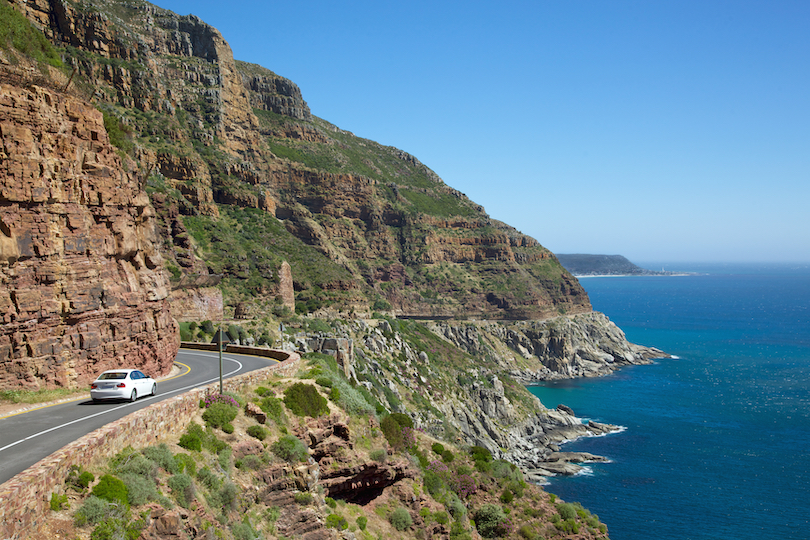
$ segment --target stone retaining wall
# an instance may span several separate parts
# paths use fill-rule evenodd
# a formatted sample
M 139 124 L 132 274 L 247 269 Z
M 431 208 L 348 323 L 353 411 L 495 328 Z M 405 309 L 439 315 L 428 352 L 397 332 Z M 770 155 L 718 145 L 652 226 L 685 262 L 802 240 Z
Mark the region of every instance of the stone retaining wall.
M 0 540 L 22 540 L 46 520 L 50 510 L 50 496 L 55 492 L 60 494 L 65 491 L 64 481 L 72 465 L 78 465 L 87 470 L 93 469 L 128 446 L 141 447 L 179 438 L 198 411 L 200 401 L 206 394 L 218 391 L 218 382 L 188 392 L 137 411 L 80 438 L 22 472 L 0 486 Z M 223 382 L 223 390 L 233 392 L 266 380 L 272 373 L 290 377 L 298 371 L 301 356 L 293 352 L 245 347 L 238 347 L 239 351 L 229 348 L 227 352 L 261 355 L 279 360 L 278 364 L 228 379 Z

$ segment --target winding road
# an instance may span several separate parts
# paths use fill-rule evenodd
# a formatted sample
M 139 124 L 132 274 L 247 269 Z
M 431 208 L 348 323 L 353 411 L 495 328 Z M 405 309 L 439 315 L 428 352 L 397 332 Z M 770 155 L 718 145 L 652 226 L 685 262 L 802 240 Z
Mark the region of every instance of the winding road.
M 14 413 L 0 418 L 0 485 L 47 456 L 86 434 L 135 411 L 198 387 L 207 385 L 219 380 L 219 354 L 215 352 L 181 349 L 174 362 L 181 370 L 179 374 L 158 381 L 157 395 L 140 398 L 135 402 L 108 402 L 94 403 L 89 396 L 89 389 L 86 397 Z M 270 358 L 229 353 L 223 353 L 223 379 L 269 366 L 278 362 Z

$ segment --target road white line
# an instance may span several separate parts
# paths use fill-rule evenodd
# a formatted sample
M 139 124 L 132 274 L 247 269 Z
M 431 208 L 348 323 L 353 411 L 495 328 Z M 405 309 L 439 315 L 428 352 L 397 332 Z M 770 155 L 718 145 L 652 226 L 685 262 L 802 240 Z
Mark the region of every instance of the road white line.
M 21 443 L 86 420 L 87 420 L 147 401 L 152 399 L 156 399 L 158 396 L 149 396 L 135 403 L 129 403 L 110 409 L 105 409 L 104 411 L 87 416 L 50 428 L 14 442 L 0 448 L 0 453 Z M 190 389 L 196 388 L 219 380 L 219 376 L 209 380 L 184 387 L 173 391 L 168 394 L 170 396 L 178 394 Z M 223 375 L 224 378 L 239 372 L 243 366 L 238 360 L 223 356 L 223 360 L 228 360 L 236 363 L 239 366 L 234 370 Z M 160 397 L 164 399 L 168 396 L 161 393 Z M 211 355 L 201 355 L 205 357 Z M 191 354 L 199 354 L 197 353 L 188 353 Z

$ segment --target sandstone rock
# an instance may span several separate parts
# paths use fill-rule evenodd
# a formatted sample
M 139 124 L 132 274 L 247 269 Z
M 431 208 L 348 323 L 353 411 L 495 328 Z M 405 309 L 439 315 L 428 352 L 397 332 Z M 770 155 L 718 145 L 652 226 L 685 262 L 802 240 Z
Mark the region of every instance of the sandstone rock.
M 142 189 L 141 179 L 126 168 L 108 140 L 100 112 L 89 104 L 73 97 L 41 88 L 22 89 L 3 84 L 0 93 L 0 131 L 4 159 L 0 174 L 0 254 L 0 281 L 6 294 L 0 294 L 0 388 L 72 386 L 84 385 L 104 369 L 125 366 L 137 367 L 155 377 L 169 372 L 178 347 L 178 329 L 169 312 L 167 279 L 157 245 L 154 213 Z
M 267 419 L 267 415 L 263 412 L 259 406 L 254 403 L 248 402 L 245 406 L 245 415 L 253 418 L 260 424 L 265 424 Z

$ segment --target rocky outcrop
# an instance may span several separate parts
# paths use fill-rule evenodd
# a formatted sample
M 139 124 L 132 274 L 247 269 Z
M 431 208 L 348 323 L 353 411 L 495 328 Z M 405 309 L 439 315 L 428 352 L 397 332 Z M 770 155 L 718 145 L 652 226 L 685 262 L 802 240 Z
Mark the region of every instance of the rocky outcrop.
M 304 99 L 298 86 L 291 81 L 277 75 L 271 71 L 258 65 L 244 62 L 237 62 L 237 66 L 242 77 L 243 85 L 247 88 L 252 108 L 265 110 L 300 120 L 311 120 L 310 110 Z
M 574 474 L 581 469 L 580 462 L 599 461 L 601 457 L 572 453 L 560 453 L 559 444 L 582 437 L 603 435 L 621 430 L 617 426 L 582 420 L 568 407 L 560 405 L 553 410 L 529 393 L 522 384 L 552 379 L 605 375 L 622 365 L 648 363 L 654 358 L 668 356 L 662 351 L 629 343 L 622 332 L 601 313 L 590 313 L 538 321 L 496 322 L 426 321 L 422 330 L 414 323 L 397 322 L 398 332 L 387 320 L 373 326 L 358 322 L 354 323 L 355 373 L 369 392 L 378 388 L 392 407 L 409 399 L 419 404 L 416 411 L 409 411 L 417 427 L 437 437 L 486 447 L 495 456 L 518 464 L 536 480 L 552 474 Z M 446 348 L 427 338 L 427 328 L 447 343 Z M 410 341 L 405 334 L 420 336 L 417 342 Z M 345 335 L 350 335 L 348 328 L 335 328 Z M 422 350 L 414 348 L 413 343 L 418 343 Z
M 169 372 L 179 344 L 177 327 L 168 310 L 169 287 L 160 251 L 154 212 L 140 179 L 110 145 L 101 112 L 86 102 L 61 93 L 37 87 L 25 89 L 2 84 L 0 108 L 0 286 L 0 388 L 84 385 L 101 370 L 124 365 L 140 368 L 155 376 Z
M 210 287 L 201 287 L 199 288 L 184 288 L 171 291 L 171 312 L 174 318 L 180 321 L 190 321 L 221 320 L 225 317 L 223 311 L 224 305 L 221 289 Z
M 471 323 L 433 322 L 427 324 L 436 333 L 463 350 L 477 356 L 491 356 L 503 367 L 509 370 L 510 376 L 526 384 L 539 381 L 564 378 L 605 376 L 621 366 L 651 363 L 654 358 L 668 357 L 666 353 L 658 349 L 630 343 L 622 330 L 601 313 L 591 312 L 539 321 L 524 321 L 504 323 L 482 322 Z
M 505 394 L 503 385 L 494 374 L 490 379 L 491 385 L 486 386 L 475 384 L 467 399 L 447 400 L 439 406 L 447 419 L 463 436 L 463 440 L 487 448 L 495 456 L 518 464 L 537 481 L 541 481 L 540 477 L 562 474 L 575 474 L 582 468 L 574 462 L 605 460 L 599 456 L 588 456 L 578 453 L 560 453 L 558 444 L 584 437 L 602 435 L 620 430 L 617 426 L 592 422 L 584 423 L 567 408 L 548 409 L 536 398 L 532 397 L 531 413 L 526 415 L 524 410 L 518 411 Z

